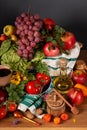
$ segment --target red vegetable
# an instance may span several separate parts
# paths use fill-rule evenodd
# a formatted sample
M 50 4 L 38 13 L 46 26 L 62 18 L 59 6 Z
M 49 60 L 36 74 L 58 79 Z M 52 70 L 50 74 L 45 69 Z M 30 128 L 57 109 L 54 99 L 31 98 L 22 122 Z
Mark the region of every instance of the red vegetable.
M 6 107 L 7 106 L 3 105 L 0 107 L 0 119 L 1 119 L 5 118 L 7 114 Z
M 66 120 L 70 119 L 69 118 L 69 117 L 68 113 L 65 112 L 61 114 L 60 118 L 65 121 Z
M 52 118 L 52 115 L 48 113 L 44 114 L 43 118 L 45 122 L 50 122 Z
M 6 40 L 7 38 L 8 37 L 4 34 L 1 34 L 0 38 L 0 42 L 1 40 L 2 42 Z
M 42 87 L 39 81 L 37 80 L 33 80 L 29 81 L 26 85 L 26 92 L 29 94 L 39 94 L 41 91 Z
M 60 51 L 57 45 L 52 43 L 53 42 L 48 42 L 44 45 L 43 49 L 45 56 L 51 57 L 56 56 L 60 53 Z
M 87 78 L 87 74 L 81 70 L 76 70 L 74 71 L 73 71 L 72 75 L 72 79 L 75 83 L 79 83 L 84 84 L 85 83 Z
M 68 50 L 72 49 L 74 47 L 76 40 L 76 39 L 73 33 L 69 32 L 65 32 L 62 36 L 61 39 L 64 43 L 63 49 Z
M 13 102 L 9 102 L 8 106 L 8 110 L 9 112 L 13 112 L 17 110 L 17 104 L 16 104 Z
M 82 90 L 76 88 L 72 88 L 68 91 L 67 96 L 69 100 L 72 104 L 78 105 L 82 104 L 84 100 L 84 96 Z
M 48 85 L 49 84 L 51 79 L 50 80 L 50 76 L 44 73 L 39 72 L 39 73 L 36 74 L 36 78 L 41 84 L 41 85 L 45 86 L 43 85 Z

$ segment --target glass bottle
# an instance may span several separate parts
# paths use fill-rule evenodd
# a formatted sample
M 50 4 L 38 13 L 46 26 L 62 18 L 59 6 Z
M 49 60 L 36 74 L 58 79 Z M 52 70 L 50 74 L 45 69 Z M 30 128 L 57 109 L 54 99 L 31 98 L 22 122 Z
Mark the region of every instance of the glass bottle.
M 68 90 L 73 86 L 73 82 L 70 76 L 70 75 L 67 74 L 67 70 L 70 68 L 67 68 L 67 59 L 65 58 L 61 58 L 59 62 L 60 70 L 60 75 L 59 75 L 55 78 L 54 79 L 53 83 L 55 88 L 62 94 L 67 94 Z

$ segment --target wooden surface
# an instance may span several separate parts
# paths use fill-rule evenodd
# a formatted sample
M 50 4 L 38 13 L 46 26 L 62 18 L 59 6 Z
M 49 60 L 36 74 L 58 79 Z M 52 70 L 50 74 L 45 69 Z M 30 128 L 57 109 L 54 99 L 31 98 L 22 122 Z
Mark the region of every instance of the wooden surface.
M 29 122 L 23 119 L 20 120 L 20 123 L 16 124 L 18 125 L 13 125 L 13 122 L 17 119 L 10 117 L 11 118 L 7 118 L 0 120 L 0 129 L 3 130 L 17 130 L 15 129 L 22 130 L 37 130 L 35 129 L 42 130 L 46 129 L 53 130 L 87 130 L 87 97 L 84 102 L 84 103 L 79 106 L 80 113 L 77 115 L 73 115 L 70 111 L 69 115 L 70 113 L 70 119 L 66 121 L 61 122 L 61 123 L 62 124 L 56 125 L 55 124 L 51 122 L 49 123 L 45 123 L 43 120 L 35 119 L 37 121 L 42 124 L 40 126 L 36 126 L 36 125 Z M 82 50 L 78 59 L 82 59 L 86 61 L 87 64 L 87 50 Z

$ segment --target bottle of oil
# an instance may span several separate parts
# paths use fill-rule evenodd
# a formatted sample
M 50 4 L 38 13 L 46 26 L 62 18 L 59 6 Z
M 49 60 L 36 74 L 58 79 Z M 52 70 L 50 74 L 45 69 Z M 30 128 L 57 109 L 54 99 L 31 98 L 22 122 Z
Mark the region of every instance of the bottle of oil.
M 61 58 L 59 62 L 60 70 L 60 75 L 59 75 L 55 78 L 54 79 L 53 83 L 55 88 L 62 94 L 67 94 L 68 90 L 73 86 L 73 82 L 70 76 L 70 75 L 67 74 L 67 72 L 69 68 L 67 68 L 67 59 L 65 58 Z

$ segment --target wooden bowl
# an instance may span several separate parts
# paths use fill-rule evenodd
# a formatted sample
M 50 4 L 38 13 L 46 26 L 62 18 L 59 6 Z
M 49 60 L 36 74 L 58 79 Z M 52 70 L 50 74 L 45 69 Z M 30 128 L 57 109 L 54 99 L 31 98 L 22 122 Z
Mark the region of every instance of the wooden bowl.
M 0 65 L 0 87 L 3 87 L 10 83 L 10 79 L 12 74 L 12 72 L 9 66 L 7 65 Z

